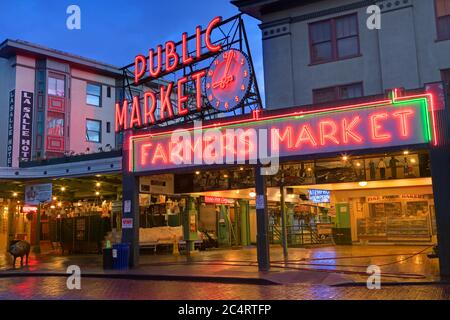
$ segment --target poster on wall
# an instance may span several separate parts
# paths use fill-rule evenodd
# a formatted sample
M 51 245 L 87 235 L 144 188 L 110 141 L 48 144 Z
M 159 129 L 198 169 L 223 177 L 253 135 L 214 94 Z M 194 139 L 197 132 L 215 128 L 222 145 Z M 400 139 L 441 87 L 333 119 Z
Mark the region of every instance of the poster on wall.
M 31 160 L 31 154 L 32 132 L 32 127 L 33 105 L 33 92 L 21 91 L 21 107 L 20 130 L 19 158 L 19 162 L 26 162 Z
M 14 125 L 14 121 L 15 99 L 15 90 L 11 90 L 9 94 L 9 98 L 8 119 L 8 128 L 7 149 L 7 167 L 12 167 L 13 161 L 13 145 Z
M 26 185 L 25 188 L 25 204 L 28 205 L 38 205 L 41 203 L 52 201 L 52 186 L 51 182 L 46 184 L 40 184 Z

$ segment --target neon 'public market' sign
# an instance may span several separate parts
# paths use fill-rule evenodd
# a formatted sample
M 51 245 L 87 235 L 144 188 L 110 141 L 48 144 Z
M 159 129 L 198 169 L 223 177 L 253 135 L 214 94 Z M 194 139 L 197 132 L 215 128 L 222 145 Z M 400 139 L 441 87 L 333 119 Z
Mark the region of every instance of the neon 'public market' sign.
M 143 106 L 140 105 L 139 97 L 133 96 L 131 112 L 129 114 L 129 101 L 125 99 L 122 104 L 116 102 L 115 109 L 115 118 L 116 132 L 135 127 L 147 126 L 160 121 L 171 119 L 177 116 L 183 116 L 189 113 L 186 103 L 188 100 L 188 95 L 184 94 L 184 87 L 189 80 L 195 82 L 195 89 L 196 111 L 202 110 L 202 82 L 203 78 L 208 76 L 206 70 L 200 70 L 180 78 L 175 82 L 170 82 L 166 85 L 161 85 L 159 89 L 159 99 L 160 111 L 158 117 L 155 113 L 157 105 L 157 95 L 152 91 L 148 91 L 144 92 L 143 101 Z M 167 41 L 164 46 L 158 45 L 156 49 L 149 49 L 148 58 L 141 54 L 135 56 L 134 75 L 134 81 L 136 85 L 145 78 L 151 79 L 155 79 L 175 71 L 181 67 L 185 67 L 216 54 L 222 50 L 221 43 L 214 44 L 211 39 L 212 32 L 222 21 L 221 17 L 215 17 L 208 25 L 204 32 L 200 26 L 196 27 L 195 36 L 195 50 L 190 54 L 188 46 L 188 37 L 187 33 L 182 33 L 181 48 L 181 52 L 177 52 L 177 46 L 174 41 Z M 177 97 L 175 106 L 171 99 L 174 92 L 174 87 L 176 83 L 177 88 L 176 93 Z M 202 51 L 202 47 L 207 49 Z

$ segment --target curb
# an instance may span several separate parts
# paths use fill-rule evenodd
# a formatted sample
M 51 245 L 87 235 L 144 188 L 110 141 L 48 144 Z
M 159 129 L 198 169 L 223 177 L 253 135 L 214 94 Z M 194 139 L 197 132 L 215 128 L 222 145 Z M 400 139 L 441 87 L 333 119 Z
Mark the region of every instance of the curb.
M 217 277 L 209 276 L 197 276 L 175 275 L 165 275 L 143 274 L 119 274 L 115 273 L 109 274 L 87 273 L 82 275 L 82 277 L 89 278 L 123 279 L 136 280 L 146 280 L 169 281 L 201 282 L 223 283 L 236 284 L 270 285 L 281 285 L 278 283 L 267 279 L 259 278 L 243 278 L 233 277 L 215 276 Z M 63 273 L 58 273 L 52 272 L 48 273 L 42 272 L 25 273 L 17 272 L 8 272 L 6 273 L 0 273 L 0 278 L 25 277 L 67 277 L 71 274 Z
M 381 282 L 381 287 L 386 286 L 414 286 L 441 285 L 449 285 L 450 281 L 426 281 L 422 282 Z M 366 282 L 355 282 L 353 283 L 346 283 L 331 285 L 333 287 L 364 287 L 368 286 Z

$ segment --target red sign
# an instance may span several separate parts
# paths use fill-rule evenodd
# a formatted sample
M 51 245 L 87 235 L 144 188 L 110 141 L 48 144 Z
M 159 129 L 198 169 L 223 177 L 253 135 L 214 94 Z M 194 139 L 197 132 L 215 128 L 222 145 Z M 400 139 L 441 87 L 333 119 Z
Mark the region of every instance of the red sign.
M 392 99 L 381 100 L 370 103 L 311 111 L 291 111 L 274 115 L 266 115 L 255 112 L 253 119 L 233 120 L 221 119 L 219 123 L 211 123 L 199 128 L 191 127 L 185 131 L 173 130 L 151 134 L 130 136 L 130 157 L 129 170 L 136 172 L 150 171 L 215 164 L 238 164 L 254 161 L 261 158 L 260 149 L 267 149 L 267 156 L 287 157 L 311 154 L 336 152 L 387 147 L 423 144 L 431 142 L 436 143 L 434 113 L 431 94 L 411 97 L 398 97 L 394 95 Z M 265 139 L 261 139 L 261 134 L 265 135 Z
M 219 111 L 230 111 L 243 105 L 252 84 L 252 78 L 253 72 L 250 61 L 246 54 L 239 50 L 230 48 L 222 52 L 223 48 L 221 42 L 216 43 L 211 40 L 212 31 L 222 23 L 221 17 L 215 17 L 203 32 L 200 26 L 196 28 L 195 36 L 188 37 L 187 33 L 183 33 L 181 42 L 166 41 L 165 46 L 159 45 L 156 50 L 150 48 L 148 56 L 140 55 L 135 56 L 134 71 L 134 77 L 135 85 L 173 73 L 182 68 L 199 62 L 209 58 L 214 58 L 209 68 L 202 68 L 180 77 L 175 81 L 166 81 L 159 86 L 159 90 L 144 92 L 142 103 L 137 95 L 132 97 L 132 101 L 125 100 L 115 105 L 115 122 L 116 132 L 123 130 L 148 126 L 177 117 L 182 117 L 192 113 L 201 111 L 204 107 L 203 97 L 207 97 L 207 104 Z M 188 45 L 191 40 L 195 41 L 195 51 L 189 50 Z
M 206 196 L 204 197 L 204 201 L 205 203 L 222 204 L 234 204 L 234 200 L 232 199 L 222 197 L 210 196 Z
M 137 127 L 147 126 L 161 120 L 171 119 L 177 116 L 184 116 L 190 112 L 186 106 L 189 97 L 185 93 L 184 87 L 189 80 L 195 82 L 195 90 L 196 108 L 199 112 L 202 108 L 202 80 L 206 75 L 205 69 L 183 77 L 174 82 L 170 82 L 166 85 L 161 85 L 158 94 L 152 91 L 147 91 L 144 93 L 143 106 L 140 105 L 139 97 L 134 96 L 132 102 L 131 114 L 129 114 L 129 101 L 125 99 L 122 104 L 116 103 L 115 108 L 115 116 L 116 132 L 125 129 Z M 135 57 L 135 67 L 134 71 L 135 85 L 146 76 L 153 78 L 158 78 L 166 74 L 173 72 L 183 66 L 187 66 L 204 59 L 205 56 L 219 52 L 222 48 L 221 44 L 213 44 L 211 40 L 211 34 L 214 28 L 222 21 L 221 17 L 216 17 L 209 24 L 205 31 L 204 42 L 207 52 L 202 52 L 203 43 L 202 30 L 200 26 L 196 28 L 195 37 L 196 48 L 194 57 L 189 55 L 187 33 L 182 33 L 181 53 L 176 51 L 176 43 L 172 41 L 166 41 L 164 48 L 159 44 L 156 50 L 152 49 L 149 50 L 148 58 L 140 54 Z M 177 102 L 175 106 L 173 104 L 173 94 L 177 95 Z M 158 117 L 155 112 L 159 101 L 160 111 Z M 175 84 L 178 89 L 173 93 Z

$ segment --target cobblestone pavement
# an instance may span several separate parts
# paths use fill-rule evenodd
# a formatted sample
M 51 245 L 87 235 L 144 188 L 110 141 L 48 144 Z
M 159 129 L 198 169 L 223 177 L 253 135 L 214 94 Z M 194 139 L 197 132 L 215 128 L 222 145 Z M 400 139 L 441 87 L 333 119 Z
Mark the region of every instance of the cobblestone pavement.
M 167 300 L 171 299 L 182 300 L 299 300 L 378 300 L 382 299 L 393 300 L 450 300 L 450 285 L 429 285 L 385 286 L 378 290 L 369 290 L 364 287 L 337 287 L 310 285 L 248 285 L 193 282 L 159 281 L 126 280 L 118 279 L 101 279 L 89 278 L 81 279 L 81 290 L 67 290 L 65 277 L 23 277 L 0 279 L 0 300 L 21 299 L 109 299 L 132 300 Z
M 271 274 L 277 277 L 276 282 L 289 283 L 297 282 L 302 283 L 308 282 L 314 284 L 333 284 L 351 281 L 365 282 L 367 278 L 366 269 L 368 265 L 376 265 L 380 266 L 384 281 L 397 282 L 424 282 L 435 281 L 439 279 L 438 259 L 429 259 L 426 254 L 432 250 L 429 246 L 334 246 L 311 248 L 289 248 L 289 260 L 286 264 L 283 258 L 282 251 L 279 246 L 271 246 L 270 255 L 272 265 Z M 259 277 L 256 262 L 256 251 L 254 247 L 237 250 L 216 250 L 204 252 L 198 252 L 192 256 L 192 261 L 187 263 L 186 256 L 182 255 L 175 256 L 170 254 L 142 254 L 140 258 L 140 267 L 127 272 L 142 274 L 152 274 L 219 276 L 246 277 L 250 278 Z M 101 255 L 61 255 L 55 252 L 30 257 L 29 265 L 16 271 L 29 273 L 42 271 L 65 273 L 67 266 L 74 264 L 80 266 L 85 273 L 103 273 Z M 0 254 L 0 273 L 11 271 L 11 256 Z M 339 275 L 329 281 L 328 274 Z

